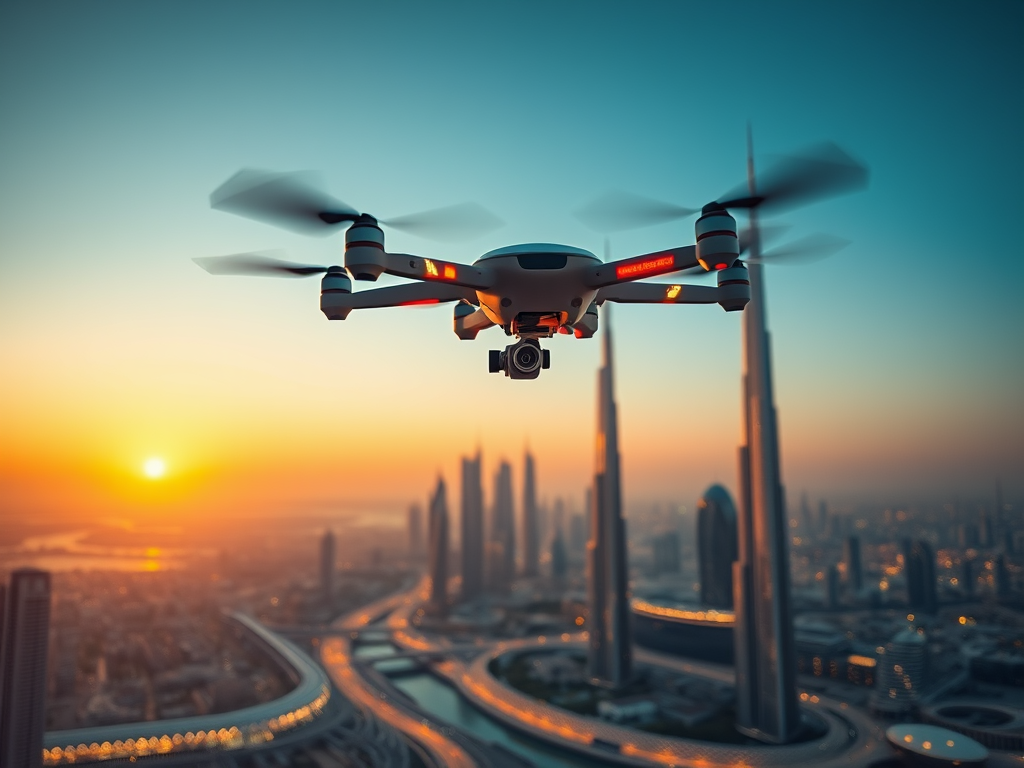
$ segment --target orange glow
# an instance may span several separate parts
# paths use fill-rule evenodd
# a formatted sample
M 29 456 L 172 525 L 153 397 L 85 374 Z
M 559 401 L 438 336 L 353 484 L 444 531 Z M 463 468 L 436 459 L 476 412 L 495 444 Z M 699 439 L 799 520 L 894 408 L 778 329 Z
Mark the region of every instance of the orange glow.
M 672 285 L 667 289 L 666 294 L 666 299 L 670 300 L 674 299 L 678 296 L 681 291 L 681 285 Z
M 659 617 L 672 618 L 687 621 L 704 621 L 725 624 L 735 624 L 735 614 L 730 611 L 718 611 L 713 609 L 703 610 L 686 610 L 659 606 L 640 599 L 634 599 L 633 608 L 638 612 Z
M 667 272 L 671 270 L 675 263 L 674 253 L 641 261 L 622 264 L 616 267 L 616 277 L 619 279 L 644 275 Z
M 444 264 L 444 278 L 452 280 L 456 279 L 456 270 L 454 265 L 448 264 Z
M 439 276 L 438 270 L 434 262 L 428 259 L 424 259 L 424 263 L 426 271 L 428 277 L 435 277 L 435 278 Z
M 437 304 L 441 301 L 439 299 L 431 298 L 429 299 L 423 299 L 404 302 L 398 306 L 416 306 Z

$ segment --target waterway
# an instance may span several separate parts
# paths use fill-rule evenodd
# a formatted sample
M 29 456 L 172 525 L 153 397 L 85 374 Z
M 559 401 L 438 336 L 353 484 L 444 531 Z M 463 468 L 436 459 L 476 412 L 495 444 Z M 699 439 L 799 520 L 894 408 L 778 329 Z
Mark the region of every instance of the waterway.
M 389 669 L 385 661 L 375 665 L 379 671 L 389 676 L 390 682 L 438 720 L 447 723 L 484 741 L 496 743 L 530 761 L 538 768 L 592 768 L 603 763 L 558 749 L 524 735 L 487 716 L 467 702 L 456 689 L 427 672 L 405 673 L 405 669 Z M 357 645 L 353 655 L 365 659 L 384 659 L 396 651 L 390 644 Z
M 179 568 L 184 565 L 187 554 L 183 549 L 158 546 L 134 547 L 118 547 L 84 543 L 90 532 L 86 530 L 59 533 L 28 537 L 18 546 L 0 548 L 0 556 L 5 568 L 35 567 L 50 571 L 98 570 L 113 571 L 158 571 Z

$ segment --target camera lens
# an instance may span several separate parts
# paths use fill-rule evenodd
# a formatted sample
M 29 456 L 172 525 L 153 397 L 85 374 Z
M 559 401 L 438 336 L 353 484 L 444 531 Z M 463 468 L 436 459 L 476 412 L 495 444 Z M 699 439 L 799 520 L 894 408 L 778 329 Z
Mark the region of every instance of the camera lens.
M 540 350 L 532 345 L 528 344 L 523 344 L 515 349 L 513 353 L 513 363 L 517 369 L 525 373 L 534 371 L 540 366 L 541 360 Z

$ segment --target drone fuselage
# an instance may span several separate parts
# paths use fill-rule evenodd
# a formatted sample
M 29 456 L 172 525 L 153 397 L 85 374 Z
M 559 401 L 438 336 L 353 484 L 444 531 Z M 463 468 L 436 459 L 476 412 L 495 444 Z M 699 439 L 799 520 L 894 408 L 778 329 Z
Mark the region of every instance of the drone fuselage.
M 548 338 L 564 326 L 571 326 L 582 319 L 587 310 L 597 297 L 598 288 L 588 286 L 588 273 L 602 261 L 594 254 L 583 249 L 565 245 L 540 243 L 510 246 L 487 252 L 473 266 L 488 270 L 494 277 L 491 287 L 475 291 L 480 309 L 492 323 L 521 338 Z

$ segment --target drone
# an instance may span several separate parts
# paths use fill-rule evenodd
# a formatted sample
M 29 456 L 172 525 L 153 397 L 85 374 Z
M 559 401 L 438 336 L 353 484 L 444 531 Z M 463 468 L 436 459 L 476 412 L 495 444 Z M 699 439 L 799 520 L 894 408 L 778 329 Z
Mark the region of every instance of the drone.
M 836 146 L 829 143 L 786 158 L 761 177 L 756 193 L 744 185 L 697 210 L 621 192 L 608 193 L 576 212 L 579 219 L 595 230 L 606 232 L 678 220 L 696 214 L 694 243 L 611 261 L 569 244 L 533 243 L 507 246 L 486 252 L 470 265 L 387 250 L 382 226 L 423 236 L 476 236 L 500 227 L 502 221 L 476 204 L 463 204 L 385 220 L 357 210 L 325 193 L 311 174 L 241 170 L 211 194 L 211 207 L 304 234 L 323 235 L 345 228 L 344 267 L 297 264 L 259 252 L 193 259 L 211 274 L 301 277 L 322 274 L 320 309 L 329 320 L 344 320 L 356 309 L 454 303 L 454 332 L 460 340 L 474 340 L 481 331 L 496 326 L 518 341 L 488 354 L 489 371 L 520 380 L 535 379 L 550 366 L 550 352 L 539 342 L 560 333 L 589 339 L 598 331 L 598 307 L 606 302 L 644 304 L 717 304 L 728 312 L 741 311 L 751 299 L 749 271 L 741 258 L 758 238 L 756 227 L 740 233 L 731 210 L 778 210 L 864 186 L 867 169 Z M 840 242 L 812 238 L 785 251 L 748 258 L 749 263 L 795 261 L 841 247 Z M 648 282 L 649 278 L 671 275 L 685 278 L 714 272 L 718 285 Z M 412 282 L 353 292 L 353 280 L 373 282 L 386 273 Z

